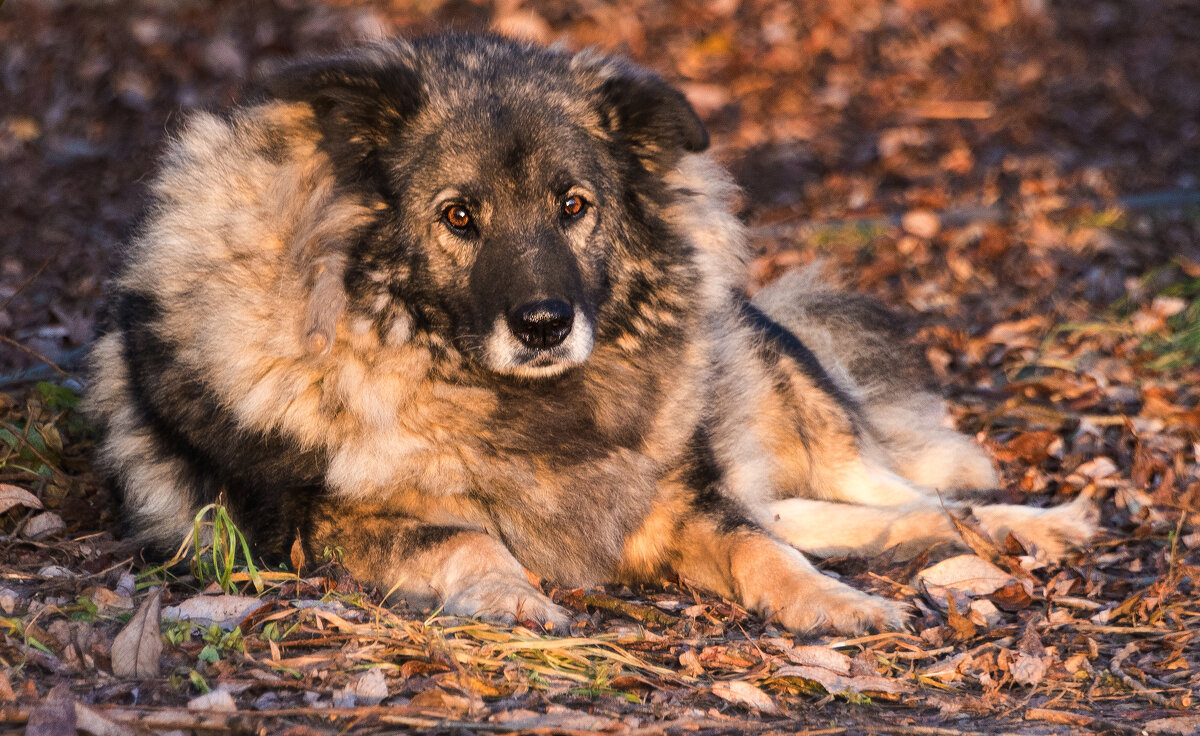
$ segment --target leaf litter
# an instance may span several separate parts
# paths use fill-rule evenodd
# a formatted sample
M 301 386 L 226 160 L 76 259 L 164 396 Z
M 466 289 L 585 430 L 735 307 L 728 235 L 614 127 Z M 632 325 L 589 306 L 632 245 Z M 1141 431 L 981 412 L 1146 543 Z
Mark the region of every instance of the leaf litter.
M 1183 4 L 951 2 L 711 3 L 695 7 L 645 0 L 621 4 L 512 2 L 171 4 L 20 3 L 0 7 L 0 165 L 6 193 L 0 213 L 0 627 L 0 731 L 31 733 L 200 733 L 569 732 L 1050 733 L 1196 733 L 1200 615 L 1196 586 L 1200 540 L 1200 199 L 1198 195 L 1200 19 Z M 327 561 L 293 556 L 289 570 L 256 566 L 216 507 L 201 519 L 221 547 L 202 551 L 193 542 L 170 569 L 146 563 L 119 538 L 108 492 L 89 461 L 94 434 L 76 408 L 86 378 L 79 359 L 99 309 L 103 280 L 140 205 L 143 178 L 180 109 L 219 107 L 234 99 L 243 77 L 282 57 L 314 52 L 378 33 L 490 26 L 543 41 L 620 48 L 679 83 L 711 128 L 715 149 L 745 187 L 742 211 L 758 250 L 751 287 L 822 257 L 849 285 L 917 315 L 916 336 L 949 392 L 954 419 L 997 457 L 1003 479 L 995 500 L 1045 506 L 1087 496 L 1100 506 L 1104 531 L 1094 548 L 1053 566 L 1017 538 L 989 539 L 969 516 L 953 520 L 971 554 L 937 548 L 915 559 L 830 560 L 823 569 L 911 607 L 909 631 L 803 641 L 679 580 L 655 587 L 547 591 L 576 615 L 562 637 L 387 606 Z

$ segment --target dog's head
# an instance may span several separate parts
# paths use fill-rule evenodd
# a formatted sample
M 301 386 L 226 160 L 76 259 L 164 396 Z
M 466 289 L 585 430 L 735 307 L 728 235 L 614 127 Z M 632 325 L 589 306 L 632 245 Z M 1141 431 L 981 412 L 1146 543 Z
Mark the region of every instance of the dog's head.
M 526 377 L 554 376 L 587 361 L 597 340 L 618 334 L 618 327 L 606 330 L 606 305 L 615 297 L 636 292 L 639 269 L 661 270 L 673 247 L 682 250 L 657 219 L 655 198 L 665 196 L 661 178 L 687 152 L 703 150 L 709 142 L 704 127 L 682 94 L 653 74 L 617 60 L 588 53 L 575 55 L 493 37 L 450 35 L 412 42 L 392 42 L 293 67 L 276 76 L 268 88 L 280 99 L 310 104 L 341 186 L 362 195 L 378 215 L 348 257 L 346 283 L 352 304 L 374 316 L 385 333 L 410 324 L 442 337 L 479 364 L 496 373 Z

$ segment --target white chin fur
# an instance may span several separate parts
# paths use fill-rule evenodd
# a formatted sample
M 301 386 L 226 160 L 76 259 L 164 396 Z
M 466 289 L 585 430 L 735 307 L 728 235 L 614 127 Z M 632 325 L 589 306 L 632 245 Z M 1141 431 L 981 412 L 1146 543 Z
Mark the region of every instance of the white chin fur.
M 574 314 L 573 328 L 564 342 L 548 350 L 534 350 L 523 345 L 514 335 L 503 317 L 497 317 L 485 342 L 484 358 L 487 366 L 498 373 L 531 378 L 544 378 L 558 375 L 570 368 L 582 364 L 590 355 L 594 344 L 593 327 L 582 311 L 577 308 Z

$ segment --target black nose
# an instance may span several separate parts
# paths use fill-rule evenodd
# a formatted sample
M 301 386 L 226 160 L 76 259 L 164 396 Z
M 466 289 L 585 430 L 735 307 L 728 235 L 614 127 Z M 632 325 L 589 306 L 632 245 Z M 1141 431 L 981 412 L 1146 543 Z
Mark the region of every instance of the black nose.
M 571 331 L 573 320 L 573 308 L 567 303 L 560 300 L 549 299 L 526 304 L 513 311 L 508 317 L 509 326 L 520 341 L 529 348 L 546 349 L 554 347 L 562 343 Z

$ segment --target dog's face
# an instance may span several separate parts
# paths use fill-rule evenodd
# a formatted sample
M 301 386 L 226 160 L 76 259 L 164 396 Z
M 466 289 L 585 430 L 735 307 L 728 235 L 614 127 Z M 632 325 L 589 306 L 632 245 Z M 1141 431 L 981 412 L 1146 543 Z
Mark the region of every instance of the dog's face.
M 277 79 L 273 90 L 281 97 L 310 103 L 342 186 L 361 188 L 379 216 L 352 255 L 346 279 L 350 294 L 378 319 L 417 320 L 420 328 L 438 333 L 478 364 L 496 373 L 531 378 L 554 376 L 585 362 L 591 353 L 617 276 L 615 252 L 652 241 L 654 198 L 663 194 L 656 178 L 685 152 L 705 148 L 707 134 L 682 95 L 655 76 L 612 60 L 588 55 L 574 56 L 494 38 L 440 39 L 412 44 L 398 43 L 292 69 Z M 408 304 L 428 305 L 422 314 L 397 314 Z

